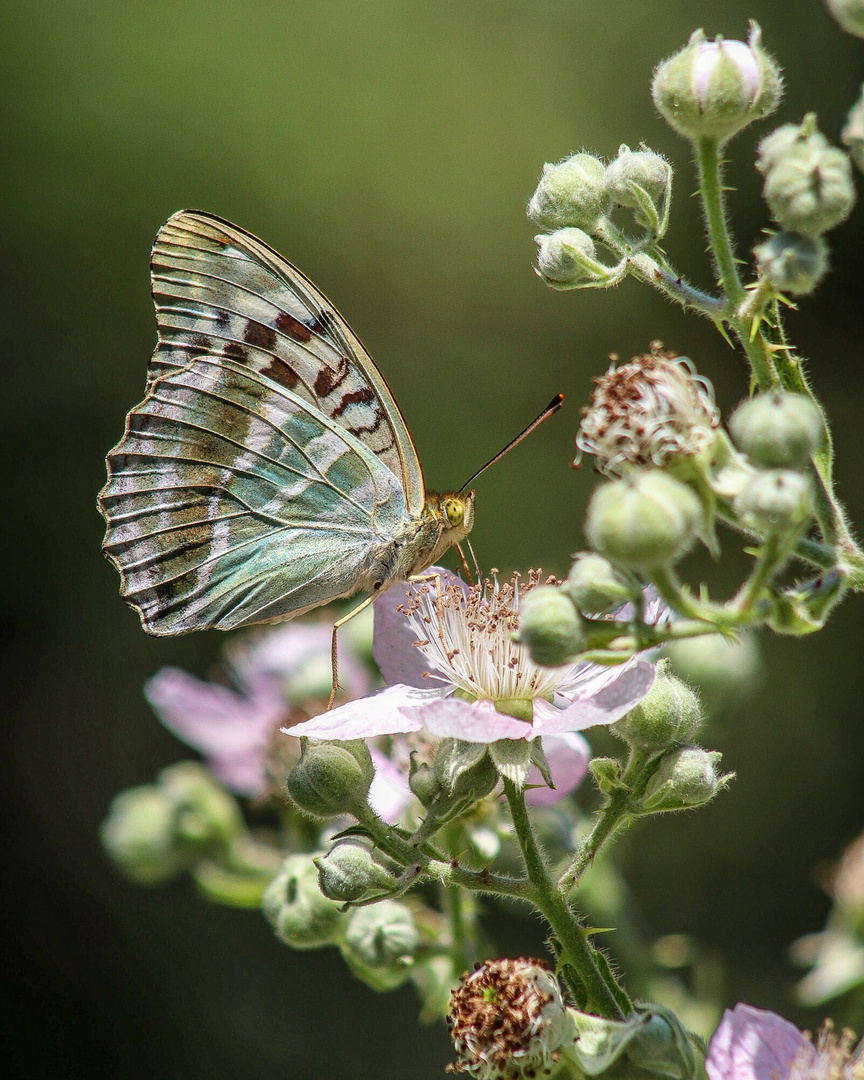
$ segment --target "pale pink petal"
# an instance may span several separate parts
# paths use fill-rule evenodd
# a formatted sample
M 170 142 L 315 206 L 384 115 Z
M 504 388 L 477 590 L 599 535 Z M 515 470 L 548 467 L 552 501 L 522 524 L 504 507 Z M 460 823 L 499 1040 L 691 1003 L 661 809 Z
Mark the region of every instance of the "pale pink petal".
M 241 751 L 224 758 L 208 756 L 207 763 L 209 770 L 228 788 L 238 794 L 246 796 L 253 796 L 262 792 L 266 784 L 266 776 L 263 763 L 263 748 L 258 747 L 246 752 Z
M 419 719 L 404 714 L 400 707 L 427 702 L 438 695 L 440 691 L 421 690 L 405 685 L 398 684 L 386 687 L 364 698 L 353 701 L 283 730 L 293 736 L 304 736 L 319 740 L 345 740 L 361 739 L 421 730 L 422 724 Z
M 543 739 L 543 747 L 549 766 L 555 788 L 548 788 L 535 765 L 530 768 L 526 782 L 527 785 L 539 785 L 526 790 L 526 801 L 530 804 L 541 806 L 552 804 L 572 792 L 580 784 L 586 773 L 591 754 L 590 747 L 585 738 L 577 733 L 567 732 L 560 735 L 552 735 Z
M 705 1067 L 710 1080 L 788 1080 L 792 1063 L 800 1053 L 812 1058 L 816 1051 L 795 1026 L 774 1013 L 738 1003 L 733 1010 L 726 1010 L 720 1023 L 711 1040 Z
M 535 720 L 535 733 L 543 735 L 582 730 L 598 725 L 608 725 L 619 719 L 637 704 L 651 687 L 654 679 L 654 664 L 641 660 L 612 670 L 617 677 L 605 679 L 600 688 L 579 697 L 570 705 L 553 716 L 548 714 Z
M 476 743 L 491 743 L 504 739 L 533 739 L 535 732 L 531 725 L 496 711 L 492 702 L 487 700 L 470 703 L 451 697 L 436 700 L 419 707 L 402 708 L 403 714 L 417 720 L 418 724 L 439 738 L 449 737 Z
M 374 746 L 370 746 L 370 751 L 375 768 L 375 773 L 369 793 L 369 802 L 375 812 L 385 821 L 392 824 L 396 822 L 414 798 L 405 776 L 387 756 Z
M 145 696 L 163 724 L 186 743 L 208 755 L 221 757 L 264 745 L 284 710 L 284 705 L 275 697 L 247 699 L 226 687 L 200 680 L 179 669 L 163 668 L 144 685 Z
M 408 619 L 398 608 L 407 602 L 409 589 L 416 589 L 416 585 L 398 583 L 376 598 L 374 605 L 374 628 L 372 654 L 387 684 L 399 683 L 405 685 L 426 688 L 430 685 L 429 680 L 423 677 L 423 673 L 430 670 L 429 661 L 413 643 L 417 641 L 417 636 Z M 440 567 L 432 566 L 424 574 L 440 574 L 442 586 L 457 585 L 467 592 L 467 587 L 456 575 Z
M 761 84 L 761 74 L 758 62 L 753 51 L 747 44 L 734 39 L 720 42 L 706 42 L 700 45 L 692 69 L 693 87 L 700 107 L 704 106 L 710 80 L 722 53 L 736 67 L 742 86 L 747 90 L 751 103 L 755 99 Z

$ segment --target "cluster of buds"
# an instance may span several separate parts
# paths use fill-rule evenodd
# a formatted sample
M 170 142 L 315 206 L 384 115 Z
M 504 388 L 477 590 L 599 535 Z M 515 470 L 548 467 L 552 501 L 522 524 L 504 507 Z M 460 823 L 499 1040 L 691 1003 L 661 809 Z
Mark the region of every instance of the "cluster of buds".
M 807 114 L 800 125 L 786 124 L 767 135 L 759 145 L 756 167 L 764 176 L 763 196 L 780 230 L 754 249 L 761 276 L 777 292 L 799 295 L 811 292 L 825 274 L 828 264 L 828 250 L 823 234 L 846 219 L 854 206 L 855 192 L 849 160 L 842 150 L 832 146 L 817 128 L 815 114 Z
M 622 144 L 616 158 L 608 164 L 590 153 L 577 153 L 556 164 L 546 164 L 537 188 L 528 205 L 528 217 L 536 226 L 549 231 L 535 237 L 538 247 L 537 272 L 549 286 L 561 290 L 589 287 L 602 287 L 619 282 L 626 271 L 626 261 L 611 267 L 598 260 L 595 239 L 607 244 L 612 227 L 609 216 L 615 207 L 625 208 L 643 235 L 643 242 L 661 238 L 668 227 L 672 179 L 671 166 L 662 156 L 643 146 L 634 151 Z

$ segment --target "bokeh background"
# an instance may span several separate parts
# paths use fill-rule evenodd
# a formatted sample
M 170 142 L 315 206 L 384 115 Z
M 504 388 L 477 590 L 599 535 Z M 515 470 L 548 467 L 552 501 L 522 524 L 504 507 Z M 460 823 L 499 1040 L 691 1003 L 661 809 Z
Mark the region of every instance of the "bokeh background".
M 543 162 L 587 146 L 605 156 L 642 139 L 677 163 L 676 190 L 668 248 L 696 283 L 710 284 L 686 146 L 654 115 L 647 90 L 652 67 L 696 28 L 741 38 L 753 16 L 789 76 L 779 122 L 816 110 L 824 130 L 836 139 L 864 71 L 864 44 L 840 33 L 818 0 L 606 0 L 600 5 L 571 0 L 316 0 L 78 0 L 6 1 L 0 71 L 2 186 L 3 497 L 7 505 L 4 570 L 2 809 L 9 996 L 7 1076 L 34 1077 L 389 1079 L 439 1077 L 450 1053 L 443 1028 L 419 1029 L 410 988 L 384 998 L 353 982 L 335 951 L 297 955 L 278 945 L 257 913 L 224 911 L 199 899 L 185 882 L 146 891 L 119 879 L 101 853 L 96 830 L 112 796 L 188 753 L 154 721 L 141 695 L 142 681 L 167 662 L 204 674 L 222 639 L 215 633 L 165 641 L 147 638 L 118 596 L 116 574 L 100 555 L 102 525 L 94 507 L 106 452 L 121 435 L 125 411 L 139 399 L 156 331 L 148 289 L 149 246 L 160 223 L 181 206 L 201 207 L 238 222 L 290 257 L 331 296 L 378 360 L 412 428 L 431 487 L 459 484 L 560 389 L 568 407 L 479 482 L 476 546 L 482 565 L 563 571 L 576 547 L 593 474 L 568 470 L 579 407 L 611 351 L 627 357 L 656 338 L 694 358 L 729 408 L 746 390 L 743 364 L 710 327 L 632 282 L 608 293 L 556 294 L 532 274 L 532 229 L 522 213 Z M 739 776 L 731 791 L 698 815 L 650 822 L 623 843 L 619 856 L 648 934 L 687 933 L 726 964 L 726 1003 L 742 999 L 812 1024 L 822 1019 L 791 1004 L 790 940 L 820 927 L 829 904 L 813 874 L 864 826 L 864 711 L 861 687 L 862 601 L 852 597 L 824 633 L 808 640 L 764 640 L 768 674 L 758 693 L 715 725 L 711 740 Z M 788 321 L 836 426 L 839 486 L 855 520 L 864 521 L 861 457 L 861 270 L 864 206 L 832 238 L 834 274 Z M 735 229 L 746 250 L 767 223 L 753 166 L 754 131 L 734 142 Z M 510 920 L 497 928 L 509 950 L 542 948 L 536 923 Z

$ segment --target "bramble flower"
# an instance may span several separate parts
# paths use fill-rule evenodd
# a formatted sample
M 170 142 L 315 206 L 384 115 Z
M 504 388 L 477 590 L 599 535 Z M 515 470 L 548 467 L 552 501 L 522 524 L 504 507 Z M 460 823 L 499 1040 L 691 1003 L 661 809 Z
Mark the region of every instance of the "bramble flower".
M 634 465 L 663 467 L 673 456 L 710 457 L 720 419 L 710 382 L 697 375 L 691 360 L 664 351 L 656 344 L 649 352 L 617 367 L 613 364 L 604 375 L 595 380 L 596 387 L 590 403 L 584 410 L 576 441 L 578 452 L 591 454 L 599 471 L 615 477 Z
M 711 1040 L 705 1066 L 709 1080 L 860 1080 L 864 1075 L 864 1045 L 854 1046 L 854 1034 L 848 1029 L 836 1034 L 830 1022 L 826 1023 L 815 1042 L 777 1014 L 740 1003 L 732 1010 L 727 1010 Z
M 553 749 L 553 741 L 563 737 L 580 780 L 584 771 L 585 751 L 572 734 L 599 724 L 609 725 L 629 711 L 649 689 L 655 675 L 652 663 L 635 658 L 613 669 L 583 662 L 552 669 L 538 666 L 510 638 L 517 625 L 520 601 L 539 583 L 539 574 L 533 572 L 525 584 L 515 575 L 508 583 L 488 582 L 469 587 L 447 571 L 432 567 L 430 581 L 393 588 L 376 600 L 373 654 L 389 686 L 287 729 L 289 734 L 321 740 L 370 739 L 378 736 L 422 732 L 435 737 L 489 745 L 492 755 L 505 753 L 507 743 L 551 737 L 545 744 L 552 757 L 561 760 L 560 747 Z M 525 756 L 510 777 L 524 783 L 529 763 Z
M 284 759 L 288 750 L 296 761 L 295 745 L 275 737 L 280 727 L 304 719 L 325 707 L 331 684 L 331 627 L 323 622 L 286 624 L 257 635 L 231 641 L 224 651 L 223 667 L 230 685 L 203 681 L 175 667 L 163 668 L 145 684 L 144 694 L 160 721 L 182 741 L 203 753 L 210 771 L 235 793 L 248 796 L 264 794 L 269 782 L 278 788 L 293 761 Z M 356 657 L 344 649 L 339 668 L 343 687 L 351 697 L 368 692 L 372 678 Z

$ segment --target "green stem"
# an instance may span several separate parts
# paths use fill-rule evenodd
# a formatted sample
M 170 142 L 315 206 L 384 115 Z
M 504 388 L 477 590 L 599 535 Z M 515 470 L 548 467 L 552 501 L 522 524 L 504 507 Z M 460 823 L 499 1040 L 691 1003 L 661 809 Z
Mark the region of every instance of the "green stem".
M 715 320 L 723 316 L 726 306 L 725 301 L 704 292 L 691 285 L 681 277 L 661 267 L 655 259 L 644 252 L 627 257 L 632 275 L 657 289 L 671 299 L 682 304 L 686 308 L 690 308 L 711 319 Z
M 624 1019 L 624 1013 L 618 1002 L 623 992 L 616 982 L 614 991 L 606 981 L 597 964 L 585 930 L 552 879 L 536 840 L 524 800 L 524 792 L 511 781 L 505 778 L 503 783 L 514 828 L 521 850 L 527 876 L 533 890 L 533 900 L 550 925 L 558 942 L 560 960 L 564 975 L 578 1002 L 587 998 L 586 1007 L 609 1019 Z
M 710 138 L 700 138 L 696 144 L 697 165 L 699 174 L 701 198 L 712 251 L 714 257 L 717 280 L 724 293 L 728 305 L 727 314 L 731 314 L 745 298 L 746 294 L 740 279 L 724 206 L 720 150 L 717 140 Z
M 471 960 L 466 939 L 466 925 L 462 890 L 457 885 L 442 888 L 442 906 L 449 921 L 450 933 L 450 954 L 454 977 L 469 968 Z
M 628 810 L 629 792 L 615 793 L 606 805 L 598 814 L 594 825 L 580 847 L 575 857 L 559 878 L 558 888 L 565 897 L 577 886 L 582 875 L 591 864 L 603 845 L 615 834 L 621 831 L 629 825 L 631 820 Z

